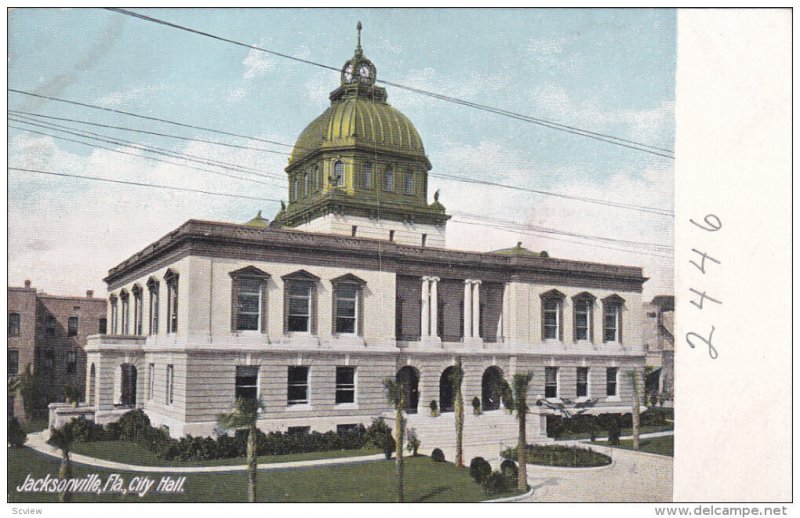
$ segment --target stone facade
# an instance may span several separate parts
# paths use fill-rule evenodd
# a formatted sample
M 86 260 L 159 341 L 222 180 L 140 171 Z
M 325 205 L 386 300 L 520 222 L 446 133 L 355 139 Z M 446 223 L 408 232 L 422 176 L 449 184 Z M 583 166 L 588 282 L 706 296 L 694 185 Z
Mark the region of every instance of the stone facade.
M 8 287 L 8 310 L 9 320 L 8 341 L 9 367 L 7 375 L 22 374 L 29 364 L 34 373 L 47 378 L 50 388 L 52 401 L 63 401 L 65 396 L 64 389 L 68 386 L 75 387 L 83 393 L 86 376 L 86 357 L 84 349 L 88 336 L 102 332 L 101 319 L 106 319 L 106 300 L 101 298 L 94 298 L 92 292 L 87 292 L 87 297 L 57 296 L 38 293 L 27 281 L 24 288 Z M 9 412 L 17 416 L 24 416 L 21 397 L 9 395 Z

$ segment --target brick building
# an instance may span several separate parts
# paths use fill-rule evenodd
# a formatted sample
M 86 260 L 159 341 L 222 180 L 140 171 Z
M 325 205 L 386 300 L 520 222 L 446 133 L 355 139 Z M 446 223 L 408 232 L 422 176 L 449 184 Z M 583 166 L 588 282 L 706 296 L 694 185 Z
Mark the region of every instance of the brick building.
M 106 332 L 106 303 L 105 299 L 93 298 L 93 291 L 87 291 L 85 296 L 56 296 L 38 292 L 27 280 L 24 287 L 8 287 L 8 358 L 7 377 L 23 373 L 30 364 L 34 373 L 47 378 L 50 392 L 49 401 L 64 401 L 64 387 L 74 386 L 84 393 L 86 374 L 86 356 L 84 349 L 88 336 Z M 24 412 L 21 398 L 17 395 L 9 395 L 8 415 L 24 416 Z

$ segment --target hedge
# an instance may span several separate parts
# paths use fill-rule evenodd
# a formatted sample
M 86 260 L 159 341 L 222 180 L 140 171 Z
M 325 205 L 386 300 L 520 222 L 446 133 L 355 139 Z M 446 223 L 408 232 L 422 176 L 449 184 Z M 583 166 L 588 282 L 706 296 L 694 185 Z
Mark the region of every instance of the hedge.
M 138 443 L 164 460 L 193 461 L 241 457 L 246 456 L 246 434 L 239 434 L 234 436 L 222 435 L 217 438 L 185 436 L 179 439 L 171 438 L 166 428 L 156 428 L 152 426 L 146 414 L 139 409 L 125 413 L 118 421 L 103 426 L 81 417 L 72 421 L 65 426 L 72 428 L 72 432 L 79 442 L 86 442 L 124 440 Z M 331 431 L 323 433 L 313 432 L 303 434 L 275 432 L 266 434 L 257 429 L 257 455 L 283 455 L 333 450 L 360 449 L 369 443 L 367 431 L 362 425 L 356 431 L 342 434 Z
M 565 467 L 595 467 L 609 465 L 612 461 L 610 457 L 590 449 L 574 446 L 552 445 L 527 445 L 527 463 L 532 464 L 548 466 Z M 516 448 L 508 448 L 501 453 L 501 456 L 507 459 L 512 459 L 517 458 Z

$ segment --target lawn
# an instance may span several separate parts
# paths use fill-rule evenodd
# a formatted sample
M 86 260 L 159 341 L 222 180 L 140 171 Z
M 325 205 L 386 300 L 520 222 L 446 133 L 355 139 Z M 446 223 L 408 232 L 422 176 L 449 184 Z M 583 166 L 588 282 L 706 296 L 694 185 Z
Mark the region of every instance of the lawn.
M 26 422 L 21 422 L 23 429 L 28 433 L 35 433 L 44 430 L 48 428 L 48 419 L 45 417 L 40 418 L 36 417 L 38 418 L 33 418 Z
M 662 455 L 669 456 L 673 456 L 674 446 L 674 435 L 660 437 L 640 439 L 640 451 Z M 632 440 L 621 440 L 619 448 L 632 449 Z
M 75 453 L 111 461 L 143 466 L 213 466 L 242 465 L 246 464 L 246 457 L 216 459 L 203 461 L 185 462 L 161 459 L 144 447 L 134 442 L 118 440 L 120 441 L 104 441 L 81 443 L 76 443 L 71 450 Z M 371 447 L 364 449 L 323 451 L 289 455 L 266 455 L 258 457 L 258 464 L 287 462 L 372 455 L 382 451 Z
M 261 502 L 393 502 L 396 498 L 395 463 L 382 460 L 363 464 L 323 467 L 273 472 L 259 472 L 257 499 Z M 483 489 L 472 480 L 467 469 L 460 469 L 449 463 L 434 463 L 427 457 L 409 458 L 406 467 L 406 502 L 474 502 L 487 499 Z M 75 494 L 74 502 L 246 502 L 247 475 L 243 472 L 226 474 L 194 474 L 187 477 L 184 494 L 159 494 L 152 491 L 142 499 L 135 495 L 103 494 Z M 57 502 L 57 494 L 20 493 L 15 490 L 29 474 L 34 478 L 46 476 L 57 477 L 59 461 L 27 448 L 14 449 L 8 448 L 9 475 L 7 485 L 9 502 Z M 96 472 L 104 483 L 112 471 L 77 465 L 73 467 L 75 478 Z M 136 476 L 147 476 L 159 483 L 162 474 L 121 472 L 126 485 Z

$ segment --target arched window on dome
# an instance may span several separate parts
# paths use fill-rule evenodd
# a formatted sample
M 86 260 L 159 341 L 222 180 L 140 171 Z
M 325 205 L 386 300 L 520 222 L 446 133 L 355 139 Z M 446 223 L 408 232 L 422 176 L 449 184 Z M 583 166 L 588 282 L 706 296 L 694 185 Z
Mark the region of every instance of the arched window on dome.
M 344 185 L 344 164 L 341 160 L 337 160 L 334 164 L 333 181 L 333 186 L 339 187 Z
M 292 187 L 290 191 L 290 201 L 294 202 L 297 198 L 297 196 L 299 189 L 299 181 L 297 177 L 295 176 L 292 183 Z
M 412 171 L 407 171 L 405 177 L 404 190 L 405 194 L 414 194 L 414 179 Z
M 369 162 L 365 162 L 362 167 L 362 187 L 365 189 L 372 189 L 372 164 Z
M 385 172 L 384 177 L 384 190 L 389 191 L 394 191 L 394 181 L 393 172 L 390 166 Z
M 303 197 L 304 197 L 308 196 L 309 192 L 309 182 L 308 173 L 304 173 L 303 176 Z

